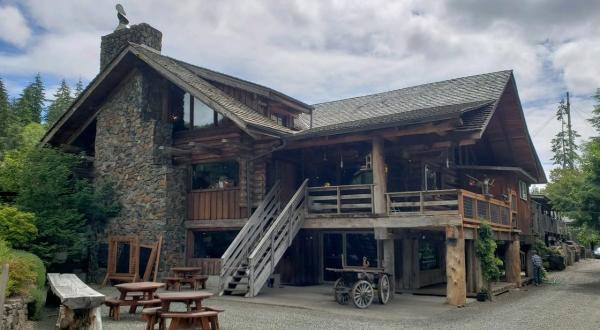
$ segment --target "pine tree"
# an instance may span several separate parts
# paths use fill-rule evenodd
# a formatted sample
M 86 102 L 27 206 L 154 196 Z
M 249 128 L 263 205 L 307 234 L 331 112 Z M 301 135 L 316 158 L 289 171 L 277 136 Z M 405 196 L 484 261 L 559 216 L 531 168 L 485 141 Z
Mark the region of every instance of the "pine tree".
M 81 75 L 75 87 L 74 96 L 74 98 L 77 98 L 82 93 L 84 89 L 81 77 Z
M 12 123 L 12 113 L 7 92 L 3 82 L 0 77 L 0 149 L 4 149 L 3 144 L 3 140 L 7 137 L 9 125 Z
M 597 103 L 594 107 L 593 114 L 593 118 L 589 119 L 588 120 L 599 133 L 600 131 L 600 88 L 596 89 L 596 94 L 591 98 L 594 98 L 597 102 Z
M 561 131 L 558 132 L 555 138 L 551 140 L 552 150 L 554 157 L 550 160 L 553 160 L 555 164 L 561 165 L 563 168 L 574 169 L 578 156 L 577 150 L 580 148 L 574 143 L 574 139 L 580 137 L 576 130 L 571 130 L 571 134 L 573 142 L 571 144 L 566 120 L 568 109 L 563 98 L 559 103 L 559 104 L 556 116 L 557 120 L 561 122 Z
M 54 95 L 54 99 L 48 109 L 44 117 L 45 122 L 47 127 L 51 127 L 66 111 L 73 101 L 73 97 L 71 95 L 71 90 L 65 79 L 63 79 L 59 87 Z
M 39 72 L 34 79 L 23 91 L 19 98 L 17 99 L 15 111 L 18 119 L 23 125 L 33 122 L 41 123 L 42 117 L 42 112 L 44 107 L 45 93 Z

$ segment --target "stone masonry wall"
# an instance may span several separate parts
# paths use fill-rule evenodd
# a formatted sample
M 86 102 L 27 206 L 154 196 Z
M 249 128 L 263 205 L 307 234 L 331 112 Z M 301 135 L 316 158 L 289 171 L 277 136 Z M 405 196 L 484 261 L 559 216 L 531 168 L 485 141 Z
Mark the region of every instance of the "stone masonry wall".
M 101 45 L 100 64 L 100 70 L 104 69 L 109 62 L 116 56 L 131 42 L 142 45 L 145 45 L 160 52 L 162 45 L 162 32 L 145 23 L 131 26 L 129 29 L 124 29 L 116 31 L 108 35 L 102 37 Z
M 25 328 L 25 324 L 28 318 L 27 302 L 21 297 L 14 298 L 8 299 L 5 302 L 4 308 L 2 316 L 1 329 L 6 330 L 19 330 Z
M 106 242 L 109 235 L 140 235 L 142 244 L 155 244 L 158 235 L 164 235 L 159 267 L 159 276 L 164 277 L 172 266 L 182 265 L 185 242 L 183 224 L 185 213 L 187 167 L 172 165 L 171 158 L 162 151 L 159 146 L 172 146 L 172 124 L 161 122 L 162 78 L 149 69 L 142 68 L 102 107 L 97 118 L 94 167 L 96 175 L 95 181 L 97 185 L 106 180 L 110 180 L 115 188 L 118 200 L 122 203 L 122 210 L 118 216 L 109 220 L 99 237 L 100 241 Z M 97 280 L 100 274 L 91 274 Z

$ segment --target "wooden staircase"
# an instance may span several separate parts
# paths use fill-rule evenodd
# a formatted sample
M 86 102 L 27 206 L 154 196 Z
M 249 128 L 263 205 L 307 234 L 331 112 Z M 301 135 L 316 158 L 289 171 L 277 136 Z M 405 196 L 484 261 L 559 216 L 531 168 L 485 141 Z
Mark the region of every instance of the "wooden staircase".
M 238 294 L 253 298 L 260 290 L 269 277 L 273 272 L 276 265 L 292 242 L 295 236 L 303 224 L 307 210 L 307 180 L 305 180 L 285 208 L 280 211 L 279 195 L 282 189 L 279 182 L 273 187 L 265 199 L 260 205 L 225 253 L 222 258 L 219 288 L 220 295 L 227 295 Z

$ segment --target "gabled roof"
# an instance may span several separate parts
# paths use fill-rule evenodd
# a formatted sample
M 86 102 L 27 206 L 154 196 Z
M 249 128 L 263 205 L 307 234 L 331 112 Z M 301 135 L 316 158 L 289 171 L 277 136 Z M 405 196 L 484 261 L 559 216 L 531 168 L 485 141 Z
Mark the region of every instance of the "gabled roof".
M 42 139 L 42 143 L 53 141 L 57 144 L 65 143 L 71 134 L 96 113 L 98 105 L 102 103 L 106 94 L 121 80 L 125 78 L 123 68 L 135 66 L 132 56 L 144 62 L 160 74 L 234 123 L 250 135 L 254 136 L 258 133 L 272 134 L 280 136 L 294 134 L 293 130 L 278 124 L 274 121 L 264 116 L 208 82 L 199 75 L 198 68 L 162 55 L 151 49 L 131 42 L 104 70 L 100 72 Z M 253 84 L 255 90 L 263 88 L 261 93 L 273 96 L 276 100 L 289 106 L 293 106 L 299 111 L 307 112 L 310 107 L 283 94 L 259 85 Z M 232 77 L 211 71 L 211 78 L 231 82 Z M 237 84 L 248 83 L 243 87 L 248 87 L 250 83 L 237 79 Z M 60 136 L 59 141 L 54 141 L 61 130 L 64 136 Z M 120 67 L 119 73 L 115 68 Z M 208 70 L 201 72 L 205 75 Z M 194 68 L 193 72 L 187 68 Z
M 463 126 L 458 129 L 469 130 L 483 129 L 493 111 L 493 106 L 499 99 L 512 74 L 511 70 L 497 72 L 460 78 L 410 87 L 387 92 L 323 103 L 314 105 L 313 118 L 313 128 L 310 132 L 319 132 L 333 131 L 348 127 L 365 126 L 372 122 L 382 122 L 391 115 L 403 120 L 410 119 L 414 121 L 435 116 L 459 116 L 472 111 L 469 115 L 463 116 Z

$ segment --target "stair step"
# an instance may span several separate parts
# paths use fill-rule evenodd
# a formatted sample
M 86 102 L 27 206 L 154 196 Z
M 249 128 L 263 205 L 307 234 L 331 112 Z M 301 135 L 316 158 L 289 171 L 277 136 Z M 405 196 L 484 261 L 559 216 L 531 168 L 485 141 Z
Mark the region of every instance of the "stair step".
M 227 289 L 227 287 L 224 291 L 225 294 L 228 295 L 244 295 L 250 290 L 248 289 Z
M 241 279 L 247 279 L 250 277 L 246 274 L 242 274 L 244 275 L 233 275 L 232 278 L 236 280 Z
M 234 286 L 241 285 L 247 285 L 250 283 L 246 281 L 247 282 L 237 281 L 231 281 L 229 282 L 228 283 L 229 288 L 236 287 Z

